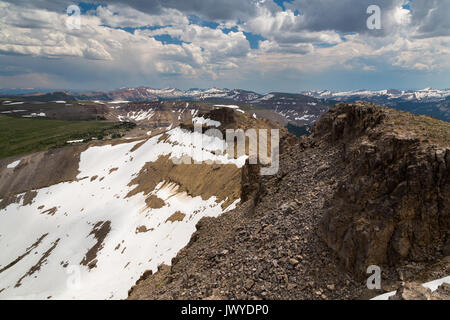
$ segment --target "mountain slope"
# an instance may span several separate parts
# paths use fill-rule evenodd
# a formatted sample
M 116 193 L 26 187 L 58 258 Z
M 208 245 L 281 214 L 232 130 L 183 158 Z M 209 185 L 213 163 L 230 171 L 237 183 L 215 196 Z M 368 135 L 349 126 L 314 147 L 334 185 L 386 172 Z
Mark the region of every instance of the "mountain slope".
M 116 299 L 125 298 L 129 289 L 146 270 L 156 271 L 159 265 L 168 263 L 189 241 L 197 223 L 202 217 L 216 217 L 234 208 L 250 192 L 248 172 L 245 165 L 246 155 L 237 159 L 218 154 L 224 147 L 223 140 L 200 134 L 204 139 L 201 147 L 194 143 L 200 135 L 185 128 L 178 127 L 150 138 L 107 142 L 96 142 L 19 157 L 0 160 L 1 191 L 0 198 L 0 274 L 1 278 L 0 297 L 6 299 Z M 228 109 L 211 114 L 224 119 L 236 119 L 235 127 L 241 122 L 250 126 L 258 126 L 257 120 Z M 172 160 L 190 156 L 195 160 L 214 160 L 216 164 L 175 165 Z M 207 123 L 221 125 L 216 120 L 208 121 L 201 117 Z M 227 128 L 233 124 L 223 122 Z M 13 231 L 20 227 L 20 234 Z
M 170 266 L 161 266 L 155 275 L 145 274 L 130 292 L 130 299 L 345 299 L 370 298 L 384 292 L 397 289 L 402 281 L 428 281 L 448 276 L 450 261 L 446 255 L 450 255 L 448 192 L 448 159 L 442 164 L 442 156 L 450 153 L 448 123 L 363 103 L 338 105 L 316 124 L 311 137 L 305 137 L 296 143 L 285 141 L 282 145 L 279 173 L 275 176 L 261 178 L 259 192 L 239 207 L 214 219 L 202 219 L 188 246 L 181 250 Z M 383 271 L 382 291 L 369 291 L 366 286 L 365 266 L 372 263 L 378 263 Z M 395 184 L 406 173 L 411 189 L 424 182 L 424 192 L 399 192 Z M 381 204 L 384 198 L 392 210 L 371 211 L 372 205 Z M 405 255 L 384 260 L 391 250 L 400 249 Z M 394 175 L 399 159 L 405 162 L 402 171 Z M 392 149 L 385 148 L 397 140 L 401 144 Z M 384 189 L 380 182 L 385 181 L 386 186 L 391 186 L 391 176 L 393 189 Z M 415 200 L 424 204 L 415 208 Z M 377 157 L 390 160 L 376 162 Z M 368 165 L 373 171 L 363 171 Z M 384 148 L 370 147 L 371 143 Z M 422 230 L 431 231 L 428 237 Z M 421 150 L 425 150 L 425 157 L 421 157 Z M 422 167 L 412 166 L 417 161 Z M 410 144 L 418 138 L 420 143 Z M 410 132 L 404 128 L 416 128 Z M 385 169 L 388 175 L 380 175 Z M 434 248 L 430 252 L 423 248 Z M 387 232 L 394 236 L 386 237 Z M 411 250 L 403 251 L 406 246 Z

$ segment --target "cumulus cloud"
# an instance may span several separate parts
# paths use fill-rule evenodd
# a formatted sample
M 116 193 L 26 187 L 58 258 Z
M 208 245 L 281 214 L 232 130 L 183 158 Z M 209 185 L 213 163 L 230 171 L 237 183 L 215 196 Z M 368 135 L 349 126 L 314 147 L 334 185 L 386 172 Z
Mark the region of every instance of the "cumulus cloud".
M 412 1 L 410 5 L 412 12 L 411 17 L 412 23 L 416 28 L 415 36 L 418 37 L 427 38 L 439 36 L 450 36 L 450 0 L 429 0 L 427 1 Z
M 210 20 L 232 20 L 245 19 L 254 14 L 256 9 L 256 5 L 261 2 L 266 2 L 263 0 L 192 0 L 187 1 L 171 0 L 93 0 L 87 2 L 105 5 L 121 5 L 129 7 L 146 14 L 151 15 L 157 15 L 164 14 L 169 9 L 174 9 L 185 14 L 196 14 Z M 23 7 L 46 8 L 47 10 L 58 11 L 75 2 L 68 0 L 6 0 L 4 1 L 14 3 Z
M 112 27 L 132 27 L 136 28 L 136 27 L 160 25 L 184 25 L 189 23 L 187 17 L 178 10 L 165 8 L 161 9 L 159 14 L 148 14 L 127 6 L 119 4 L 120 5 L 115 5 L 101 6 L 97 7 L 96 12 L 101 21 L 101 23 Z
M 311 75 L 342 71 L 375 73 L 390 70 L 430 72 L 450 68 L 449 0 L 410 1 L 406 0 L 380 0 L 375 2 L 381 7 L 382 30 L 369 30 L 366 25 L 367 8 L 374 1 L 366 0 L 296 0 L 284 2 L 285 11 L 272 0 L 195 0 L 189 1 L 163 0 L 116 0 L 108 1 L 92 0 L 82 13 L 80 30 L 67 28 L 65 9 L 74 2 L 63 0 L 0 0 L 0 81 L 12 80 L 35 84 L 40 78 L 45 86 L 52 83 L 85 86 L 102 84 L 106 86 L 159 83 L 182 84 L 181 86 L 198 86 L 239 81 L 257 82 L 286 75 Z M 289 83 L 281 78 L 281 83 Z

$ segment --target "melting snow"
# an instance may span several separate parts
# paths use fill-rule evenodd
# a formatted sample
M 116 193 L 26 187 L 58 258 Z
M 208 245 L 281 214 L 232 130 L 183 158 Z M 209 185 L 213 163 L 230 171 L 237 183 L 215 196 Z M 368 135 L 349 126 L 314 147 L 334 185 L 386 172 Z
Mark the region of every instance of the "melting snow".
M 216 107 L 221 107 L 234 109 L 239 112 L 244 113 L 246 113 L 242 110 L 241 110 L 239 106 L 233 105 L 213 105 Z
M 20 105 L 25 103 L 23 102 L 10 102 L 6 104 L 6 102 L 3 103 L 3 104 L 8 106 L 15 105 Z
M 164 207 L 157 209 L 147 208 L 143 192 L 127 198 L 126 195 L 136 187 L 128 184 L 136 177 L 147 162 L 154 162 L 161 156 L 179 157 L 186 154 L 203 161 L 208 159 L 243 166 L 246 158 L 230 159 L 223 155 L 215 155 L 212 151 L 225 150 L 224 140 L 176 128 L 166 133 L 170 137 L 165 141 L 159 141 L 162 135 L 148 139 L 137 150 L 131 151 L 140 141 L 114 145 L 94 146 L 81 153 L 77 180 L 58 184 L 38 190 L 32 203 L 24 207 L 22 199 L 0 211 L 0 233 L 2 237 L 0 244 L 0 267 L 11 266 L 0 271 L 2 289 L 0 299 L 45 299 L 50 296 L 54 299 L 122 299 L 127 297 L 128 291 L 146 270 L 156 271 L 160 264 L 170 264 L 173 257 L 188 243 L 198 221 L 203 217 L 216 217 L 224 212 L 215 196 L 206 200 L 179 192 L 177 185 L 160 183 L 151 193 L 165 201 Z M 110 229 L 102 243 L 98 244 L 93 229 L 108 222 Z M 91 268 L 81 263 L 97 244 L 96 267 Z M 186 215 L 183 220 L 171 222 L 168 218 L 178 211 Z M 192 142 L 204 136 L 203 146 L 194 146 Z M 240 200 L 236 200 L 227 210 L 233 209 Z M 142 225 L 147 232 L 137 232 Z
M 20 112 L 25 112 L 28 110 L 12 110 L 8 111 L 0 112 L 3 114 L 17 113 Z
M 127 118 L 133 120 L 138 121 L 149 120 L 153 117 L 155 113 L 152 108 L 148 110 L 143 110 L 128 112 L 127 114 Z
M 121 104 L 128 103 L 131 101 L 113 101 L 108 103 L 112 104 Z
M 196 124 L 204 124 L 208 126 L 211 126 L 218 127 L 222 124 L 218 121 L 210 120 L 211 119 L 206 119 L 203 117 L 194 117 L 192 120 L 193 123 Z
M 44 113 L 32 113 L 29 115 L 24 115 L 21 117 L 27 118 L 42 117 L 46 117 L 46 114 Z
M 13 169 L 17 167 L 21 162 L 21 160 L 17 160 L 17 161 L 11 163 L 6 167 L 9 169 Z

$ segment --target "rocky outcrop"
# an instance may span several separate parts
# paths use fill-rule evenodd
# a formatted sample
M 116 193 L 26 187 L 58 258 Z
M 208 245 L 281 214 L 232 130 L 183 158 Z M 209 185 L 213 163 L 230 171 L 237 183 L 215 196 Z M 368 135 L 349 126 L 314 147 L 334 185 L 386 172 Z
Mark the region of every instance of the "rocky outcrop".
M 318 122 L 311 137 L 305 137 L 292 143 L 289 136 L 281 138 L 280 155 L 280 171 L 275 175 L 256 178 L 257 169 L 247 165 L 242 171 L 241 204 L 234 210 L 223 214 L 217 218 L 204 218 L 198 224 L 189 244 L 172 261 L 171 266 L 163 266 L 157 274 L 144 276 L 130 293 L 129 299 L 358 299 L 372 298 L 382 292 L 368 291 L 365 278 L 360 277 L 367 264 L 392 265 L 388 267 L 383 266 L 382 290 L 388 292 L 398 288 L 402 281 L 426 282 L 447 276 L 448 262 L 437 261 L 433 268 L 426 262 L 413 262 L 408 260 L 440 260 L 441 253 L 445 254 L 448 228 L 448 167 L 447 150 L 443 158 L 441 150 L 448 149 L 449 124 L 369 104 L 339 104 Z M 336 261 L 343 261 L 347 271 Z
M 327 244 L 335 251 L 345 267 L 362 275 L 369 265 L 396 265 L 405 261 L 426 261 L 435 259 L 448 248 L 450 224 L 450 141 L 445 138 L 450 131 L 450 124 L 426 117 L 416 116 L 366 103 L 339 104 L 321 119 L 314 129 L 313 136 L 317 143 L 337 143 L 342 145 L 342 160 L 351 168 L 349 176 L 339 177 L 338 189 L 325 203 L 325 213 L 320 226 L 321 235 Z
M 433 292 L 429 289 L 418 283 L 406 283 L 399 289 L 394 296 L 390 297 L 389 300 L 450 300 L 450 284 L 446 283 L 442 284 L 438 289 Z

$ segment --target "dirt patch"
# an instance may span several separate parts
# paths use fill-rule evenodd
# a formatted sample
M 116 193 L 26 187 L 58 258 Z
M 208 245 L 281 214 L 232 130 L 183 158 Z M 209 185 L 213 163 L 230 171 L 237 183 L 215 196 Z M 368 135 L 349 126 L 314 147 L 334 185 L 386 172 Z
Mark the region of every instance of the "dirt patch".
M 42 235 L 39 239 L 28 248 L 27 247 L 26 252 L 7 265 L 4 268 L 0 269 L 0 274 L 6 270 L 12 267 L 20 261 L 26 256 L 34 249 L 39 246 L 39 245 L 42 241 L 48 234 L 49 233 Z
M 142 168 L 138 176 L 130 182 L 129 186 L 137 186 L 126 196 L 129 197 L 143 192 L 146 195 L 150 194 L 160 182 L 175 183 L 180 187 L 178 192 L 185 192 L 192 197 L 201 196 L 204 201 L 216 195 L 218 201 L 225 201 L 222 207 L 225 208 L 241 197 L 241 169 L 232 164 L 221 165 L 195 164 L 185 164 L 175 165 L 169 158 L 169 156 L 164 156 L 154 162 L 148 163 Z M 150 198 L 150 205 L 158 205 L 158 200 L 154 204 Z
M 0 170 L 0 198 L 5 198 L 11 195 L 15 195 L 32 190 L 40 189 L 63 182 L 74 181 L 79 172 L 78 169 L 80 157 L 80 153 L 86 149 L 87 145 L 83 146 L 73 146 L 50 150 L 45 152 L 39 152 L 22 157 L 20 166 L 16 167 L 14 171 L 10 170 Z M 9 159 L 1 159 L 0 166 L 4 163 L 8 163 Z
M 96 176 L 91 177 L 90 181 L 92 182 L 96 180 L 98 178 L 97 174 Z
M 47 210 L 41 213 L 42 214 L 46 214 L 52 216 L 57 212 L 57 208 L 55 207 L 52 208 Z
M 95 245 L 89 249 L 80 264 L 87 266 L 91 269 L 95 267 L 97 262 L 96 258 L 98 253 L 103 247 L 103 242 L 106 237 L 111 229 L 111 221 L 99 221 L 94 227 L 89 236 L 93 235 L 97 241 Z
M 144 140 L 143 141 L 138 143 L 134 146 L 133 147 L 130 151 L 130 152 L 134 152 L 139 149 L 142 145 L 146 143 L 148 139 Z
M 33 201 L 37 195 L 37 192 L 35 191 L 29 191 L 25 193 L 23 202 L 23 206 L 31 205 Z
M 20 278 L 16 284 L 15 287 L 20 287 L 21 283 L 22 280 L 27 277 L 32 275 L 33 274 L 37 271 L 39 271 L 41 267 L 46 261 L 48 257 L 56 247 L 61 239 L 58 238 L 52 245 L 41 257 L 37 263 L 29 269 L 29 271 Z
M 165 202 L 161 199 L 158 197 L 154 195 L 150 195 L 145 201 L 147 205 L 147 207 L 153 209 L 157 209 L 162 208 L 165 204 Z
M 149 232 L 154 230 L 153 228 L 149 229 L 147 229 L 147 227 L 143 225 L 138 227 L 137 227 L 135 232 L 136 234 L 140 233 L 144 233 Z M 120 247 L 120 244 L 119 245 Z M 118 250 L 118 247 L 117 248 Z
M 113 168 L 109 170 L 109 174 L 110 174 L 118 170 L 118 168 Z
M 162 134 L 158 140 L 158 143 L 165 142 L 167 142 L 168 138 L 169 140 L 169 135 L 165 133 L 163 134 Z
M 177 221 L 182 222 L 186 215 L 183 213 L 179 211 L 177 211 L 166 220 L 166 223 L 170 221 L 171 222 L 175 222 Z
M 9 206 L 11 204 L 15 203 L 19 203 L 22 198 L 22 196 L 13 195 L 9 195 L 3 199 L 2 200 L 0 203 L 0 210 L 2 210 Z

